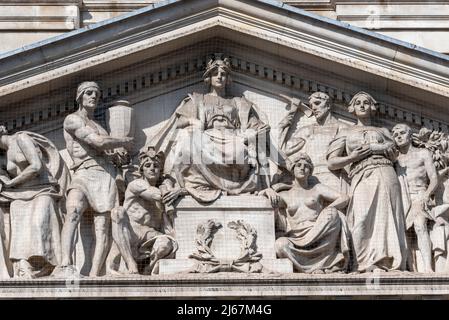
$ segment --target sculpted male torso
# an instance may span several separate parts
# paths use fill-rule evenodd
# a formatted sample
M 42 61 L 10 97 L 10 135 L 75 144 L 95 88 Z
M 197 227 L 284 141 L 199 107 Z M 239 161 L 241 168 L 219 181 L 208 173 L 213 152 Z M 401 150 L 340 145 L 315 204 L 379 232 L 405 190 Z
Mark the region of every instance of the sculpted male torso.
M 108 135 L 106 131 L 98 124 L 94 121 L 87 118 L 77 111 L 73 114 L 67 116 L 64 122 L 64 138 L 66 142 L 66 148 L 73 161 L 73 167 L 77 167 L 85 161 L 89 159 L 100 160 L 104 153 L 90 146 L 88 142 L 83 141 L 92 134 L 101 135 Z
M 142 179 L 136 179 L 129 184 L 125 194 L 124 208 L 130 218 L 130 222 L 151 227 L 157 229 L 161 229 L 162 225 L 162 215 L 164 210 L 161 193 L 158 187 L 152 186 L 146 181 Z
M 164 203 L 168 205 L 167 197 L 171 192 L 163 194 L 160 188 L 162 183 L 168 183 L 161 174 L 164 162 L 164 152 L 157 153 L 152 149 L 140 155 L 140 165 L 139 170 L 141 177 L 131 182 L 126 189 L 123 207 L 118 207 L 112 210 L 112 234 L 114 242 L 107 260 L 107 271 L 111 274 L 119 273 L 121 257 L 125 261 L 127 268 L 127 273 L 134 274 L 142 273 L 147 274 L 158 273 L 158 260 L 165 258 L 172 257 L 177 248 L 177 244 L 171 236 L 164 234 L 168 227 L 171 227 L 171 219 L 165 211 Z M 174 201 L 181 192 L 171 188 Z
M 73 161 L 71 168 L 73 170 L 72 181 L 68 189 L 66 205 L 67 217 L 64 224 L 61 236 L 62 254 L 62 263 L 55 271 L 53 275 L 65 277 L 69 275 L 77 275 L 78 273 L 72 262 L 72 253 L 74 249 L 74 238 L 76 230 L 82 215 L 89 206 L 94 211 L 95 237 L 95 247 L 90 275 L 98 276 L 105 261 L 109 239 L 110 217 L 110 212 L 118 203 L 118 191 L 115 182 L 115 168 L 107 155 L 106 151 L 122 147 L 132 142 L 132 138 L 112 138 L 99 124 L 94 121 L 94 112 L 98 104 L 100 96 L 100 87 L 94 82 L 83 82 L 78 87 L 76 100 L 79 106 L 79 110 L 66 117 L 63 127 L 67 150 Z
M 392 129 L 393 137 L 399 150 L 399 154 L 396 163 L 396 169 L 401 185 L 401 191 L 406 219 L 406 228 L 407 230 L 413 226 L 417 239 L 419 248 L 423 262 L 423 272 L 432 272 L 432 254 L 431 241 L 427 225 L 428 220 L 433 220 L 430 213 L 431 197 L 438 185 L 438 174 L 433 162 L 432 154 L 429 150 L 422 148 L 417 148 L 412 145 L 411 136 L 411 128 L 403 124 L 398 124 Z
M 428 162 L 433 159 L 430 151 L 425 149 L 419 149 L 412 146 L 406 154 L 400 154 L 397 159 L 397 169 L 400 171 L 406 172 L 406 177 L 410 192 L 414 193 L 418 193 L 425 192 L 428 186 L 429 182 L 426 167 Z

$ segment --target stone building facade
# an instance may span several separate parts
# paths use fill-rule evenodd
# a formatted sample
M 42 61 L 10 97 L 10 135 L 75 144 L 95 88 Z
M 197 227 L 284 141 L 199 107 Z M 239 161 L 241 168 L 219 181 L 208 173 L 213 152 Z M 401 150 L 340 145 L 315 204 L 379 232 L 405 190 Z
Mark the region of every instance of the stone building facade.
M 382 34 L 442 53 L 449 53 L 449 46 L 445 40 L 449 28 L 447 22 L 449 11 L 449 5 L 443 1 L 426 1 L 418 0 L 406 1 L 398 0 L 384 1 L 322 0 L 306 0 L 294 1 L 287 0 L 282 3 L 316 14 L 359 27 L 378 32 Z M 51 0 L 30 1 L 26 0 L 13 1 L 3 0 L 0 9 L 0 34 L 4 40 L 0 45 L 0 52 L 11 50 L 38 41 L 128 13 L 159 2 L 159 0 L 69 0 L 65 1 Z
M 449 59 L 445 42 L 447 5 L 419 1 L 376 3 L 365 1 L 181 0 L 166 1 L 5 1 L 0 8 L 3 52 L 0 56 L 0 182 L 0 296 L 5 297 L 184 297 L 449 296 L 449 201 L 447 190 L 449 155 Z

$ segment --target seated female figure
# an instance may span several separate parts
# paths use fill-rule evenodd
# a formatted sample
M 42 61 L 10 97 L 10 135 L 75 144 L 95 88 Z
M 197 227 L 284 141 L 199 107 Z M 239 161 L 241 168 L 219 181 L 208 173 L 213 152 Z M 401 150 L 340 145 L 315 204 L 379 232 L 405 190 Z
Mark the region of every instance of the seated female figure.
M 307 273 L 319 273 L 341 271 L 346 271 L 349 261 L 349 234 L 344 216 L 338 210 L 344 208 L 349 201 L 348 196 L 340 193 L 321 183 L 312 184 L 309 179 L 313 171 L 313 165 L 309 156 L 304 153 L 298 153 L 295 158 L 289 160 L 288 169 L 296 177 L 291 189 L 277 193 L 270 189 L 261 192 L 270 199 L 274 207 L 280 207 L 280 211 L 278 223 L 283 230 L 283 235 L 276 240 L 276 250 L 278 258 L 287 258 L 292 261 L 295 271 Z

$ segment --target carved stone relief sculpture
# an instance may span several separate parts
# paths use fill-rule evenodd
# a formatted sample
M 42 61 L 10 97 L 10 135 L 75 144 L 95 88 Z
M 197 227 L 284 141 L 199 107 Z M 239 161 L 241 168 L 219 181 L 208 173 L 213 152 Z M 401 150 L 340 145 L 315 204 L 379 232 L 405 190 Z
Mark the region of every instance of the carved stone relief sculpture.
M 404 207 L 406 218 L 407 237 L 409 249 L 409 270 L 417 272 L 429 273 L 434 272 L 448 272 L 447 258 L 449 233 L 449 202 L 447 196 L 447 182 L 448 162 L 447 151 L 448 145 L 447 136 L 440 132 L 430 130 L 424 127 L 415 134 L 407 124 L 397 124 L 392 129 L 393 135 L 400 153 L 397 160 L 396 167 L 401 184 Z
M 223 59 L 217 54 L 215 59 L 209 61 L 203 79 L 210 87 L 210 92 L 206 94 L 194 93 L 185 98 L 165 127 L 154 137 L 152 144 L 158 149 L 166 151 L 168 159 L 165 170 L 178 179 L 179 184 L 183 187 L 196 199 L 201 202 L 211 202 L 215 200 L 222 194 L 235 195 L 254 192 L 263 188 L 267 181 L 267 163 L 265 149 L 257 146 L 266 143 L 269 130 L 268 124 L 264 123 L 255 105 L 243 97 L 232 97 L 227 95 L 226 89 L 231 80 L 230 76 L 231 68 L 228 59 Z M 176 146 L 171 145 L 176 139 Z M 176 138 L 169 134 L 175 134 Z
M 133 141 L 133 137 L 112 137 L 94 119 L 94 113 L 100 98 L 100 88 L 96 82 L 83 82 L 78 87 L 76 97 L 79 108 L 76 112 L 67 116 L 64 122 L 64 134 L 67 150 L 73 161 L 72 170 L 73 170 L 72 181 L 68 188 L 67 201 L 67 217 L 62 232 L 62 260 L 59 268 L 55 270 L 54 275 L 64 277 L 72 275 L 78 275 L 78 272 L 73 264 L 72 255 L 74 248 L 74 236 L 82 214 L 89 206 L 94 210 L 95 238 L 95 248 L 90 276 L 99 276 L 107 254 L 107 249 L 109 241 L 110 223 L 110 211 L 118 205 L 118 192 L 115 180 L 116 170 L 112 162 L 112 158 L 108 152 L 113 149 L 127 146 Z
M 288 170 L 296 177 L 291 189 L 282 191 L 277 194 L 272 191 L 265 190 L 261 194 L 269 197 L 274 206 L 280 209 L 278 213 L 283 227 L 283 233 L 275 242 L 277 256 L 281 258 L 287 258 L 292 261 L 295 271 L 306 273 L 325 273 L 340 271 L 347 271 L 349 264 L 350 236 L 345 217 L 340 211 L 345 208 L 349 200 L 348 196 L 323 184 L 310 179 L 314 169 L 313 163 L 307 154 L 300 152 L 288 159 Z
M 433 156 L 430 150 L 423 148 L 418 148 L 412 144 L 412 131 L 410 127 L 404 124 L 398 124 L 393 127 L 392 131 L 393 137 L 399 150 L 399 154 L 396 163 L 396 169 L 400 183 L 405 216 L 406 230 L 413 228 L 414 234 L 407 235 L 408 243 L 410 264 L 409 268 L 414 271 L 429 273 L 433 271 L 432 262 L 432 246 L 429 231 L 427 226 L 429 221 L 435 221 L 430 211 L 434 205 L 432 197 L 439 183 L 437 170 L 434 165 Z M 412 250 L 416 245 L 416 240 L 412 242 L 415 237 L 417 238 L 417 244 L 422 260 L 422 268 L 417 267 L 416 259 Z
M 356 115 L 357 124 L 340 133 L 336 139 L 330 144 L 327 157 L 330 170 L 339 170 L 349 165 L 349 176 L 351 183 L 349 194 L 351 198 L 347 211 L 347 221 L 352 235 L 357 265 L 354 270 L 361 271 L 388 270 L 405 270 L 407 253 L 403 205 L 400 196 L 400 185 L 393 164 L 395 157 L 395 144 L 388 130 L 372 126 L 371 122 L 376 110 L 376 101 L 368 94 L 364 92 L 358 92 L 349 103 L 348 111 Z
M 435 205 L 431 210 L 431 215 L 434 221 L 430 223 L 429 229 L 432 246 L 432 259 L 434 271 L 440 273 L 445 273 L 449 272 L 449 190 L 449 156 L 448 151 L 449 143 L 447 134 L 437 131 L 430 130 L 424 127 L 417 133 L 412 135 L 413 143 L 419 148 L 425 148 L 431 151 L 434 164 L 438 171 L 438 186 L 434 193 L 434 199 Z
M 449 201 L 447 181 L 449 157 L 447 135 L 423 129 L 415 135 L 408 125 L 398 124 L 390 130 L 372 125 L 377 103 L 368 93 L 358 92 L 349 103 L 348 110 L 358 122 L 351 126 L 340 121 L 332 112 L 333 105 L 329 95 L 318 91 L 309 96 L 308 106 L 297 99 L 282 96 L 290 101 L 291 109 L 280 124 L 281 132 L 278 148 L 284 159 L 275 165 L 283 169 L 270 185 L 267 149 L 270 125 L 259 108 L 245 98 L 228 95 L 231 69 L 228 59 L 218 54 L 207 63 L 203 77 L 210 91 L 205 94 L 194 92 L 184 99 L 167 122 L 136 155 L 136 177 L 131 182 L 123 178 L 123 171 L 133 155 L 134 111 L 129 102 L 120 99 L 107 112 L 108 133 L 93 117 L 100 100 L 100 86 L 94 82 L 83 82 L 77 87 L 76 100 L 80 109 L 64 118 L 63 130 L 67 151 L 71 158 L 71 176 L 55 145 L 40 134 L 24 131 L 10 135 L 0 126 L 0 149 L 5 150 L 6 166 L 0 169 L 0 203 L 9 206 L 9 226 L 5 225 L 0 211 L 0 278 L 49 276 L 66 278 L 79 275 L 73 260 L 76 233 L 81 217 L 90 208 L 94 213 L 95 247 L 89 276 L 109 275 L 238 272 L 293 272 L 315 273 L 384 271 L 449 272 Z M 293 129 L 302 113 L 314 117 L 317 123 Z M 275 223 L 279 232 L 275 235 Z
M 165 229 L 164 224 L 170 219 L 164 217 L 167 213 L 163 204 L 163 199 L 160 186 L 164 181 L 161 173 L 164 163 L 164 156 L 163 152 L 156 153 L 155 149 L 150 149 L 141 154 L 139 171 L 142 177 L 131 182 L 127 187 L 123 207 L 114 208 L 112 212 L 112 234 L 114 243 L 109 254 L 107 265 L 110 273 L 114 273 L 119 270 L 121 256 L 127 265 L 127 274 L 158 274 L 158 264 L 159 260 L 173 257 L 177 249 L 177 244 L 174 238 L 164 233 Z
M 298 99 L 290 98 L 291 109 L 285 118 L 280 122 L 279 127 L 281 131 L 279 146 L 287 158 L 293 156 L 299 152 L 303 152 L 309 155 L 314 165 L 314 177 L 322 183 L 331 187 L 336 190 L 346 193 L 348 189 L 347 175 L 345 170 L 338 170 L 332 171 L 328 169 L 326 155 L 327 149 L 331 141 L 348 125 L 336 119 L 332 112 L 333 105 L 330 97 L 326 93 L 316 92 L 309 96 L 308 106 L 302 104 Z M 288 187 L 295 179 L 281 168 L 281 172 L 274 179 L 273 189 L 277 190 L 281 190 Z M 299 113 L 303 112 L 314 117 L 317 123 L 301 127 L 296 132 L 293 129 Z
M 10 278 L 13 274 L 12 266 L 10 261 L 9 259 L 7 238 L 6 235 L 6 228 L 4 216 L 5 215 L 4 211 L 0 207 L 0 279 L 6 279 Z
M 0 195 L 1 202 L 10 204 L 10 225 L 9 258 L 13 265 L 14 277 L 31 278 L 48 275 L 53 271 L 54 267 L 61 262 L 61 249 L 60 234 L 63 218 L 63 211 L 61 207 L 69 179 L 68 170 L 56 147 L 50 140 L 36 133 L 23 131 L 8 136 L 5 128 L 0 126 L 0 148 L 6 151 L 6 171 L 2 171 L 0 177 L 1 184 Z M 1 267 L 4 276 L 9 264 L 7 260 L 1 260 L 7 264 Z M 3 255 L 6 251 L 4 247 L 4 228 L 1 232 Z M 3 227 L 3 214 L 2 216 L 2 229 Z
M 231 229 L 235 230 L 237 239 L 239 239 L 241 252 L 239 256 L 235 259 L 229 260 L 220 259 L 215 256 L 211 248 L 215 233 L 219 231 L 223 226 L 221 223 L 213 219 L 210 219 L 205 222 L 198 225 L 197 230 L 197 235 L 195 240 L 196 244 L 196 251 L 188 257 L 197 261 L 195 265 L 187 272 L 196 273 L 236 272 L 258 273 L 267 271 L 259 261 L 262 259 L 263 255 L 257 251 L 257 231 L 248 223 L 243 220 L 232 221 L 228 223 L 227 227 Z

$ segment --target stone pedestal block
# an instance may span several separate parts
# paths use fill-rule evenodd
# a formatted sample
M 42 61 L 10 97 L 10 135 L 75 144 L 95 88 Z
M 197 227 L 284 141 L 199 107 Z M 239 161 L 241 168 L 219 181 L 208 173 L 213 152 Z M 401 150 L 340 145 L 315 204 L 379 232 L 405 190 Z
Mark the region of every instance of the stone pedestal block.
M 210 220 L 221 226 L 211 237 L 210 250 L 214 257 L 221 262 L 230 263 L 240 257 L 242 252 L 242 239 L 239 239 L 237 230 L 230 228 L 229 223 L 241 221 L 251 228 L 256 232 L 255 246 L 256 252 L 262 254 L 261 264 L 269 271 L 285 273 L 293 272 L 292 263 L 286 259 L 276 259 L 275 246 L 275 236 L 274 211 L 266 198 L 257 196 L 223 196 L 213 203 L 208 205 L 201 204 L 191 197 L 187 197 L 181 200 L 177 206 L 174 224 L 176 239 L 179 245 L 175 260 L 162 260 L 160 266 L 160 273 L 165 274 L 188 271 L 195 263 L 195 259 L 189 259 L 191 255 L 197 252 L 198 226 L 205 224 Z

